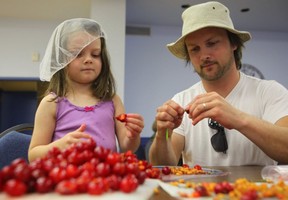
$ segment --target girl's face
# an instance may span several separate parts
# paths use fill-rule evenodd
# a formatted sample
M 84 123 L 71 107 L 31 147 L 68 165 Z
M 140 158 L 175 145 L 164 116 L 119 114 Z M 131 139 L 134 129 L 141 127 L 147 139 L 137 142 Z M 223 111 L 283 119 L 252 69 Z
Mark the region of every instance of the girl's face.
M 98 38 L 83 49 L 81 51 L 77 56 L 66 68 L 66 72 L 68 76 L 68 77 L 71 81 L 76 82 L 80 84 L 91 84 L 99 75 L 101 71 L 102 66 L 101 55 L 101 42 L 100 38 Z M 67 47 L 69 48 L 70 52 L 76 51 L 76 52 L 84 45 L 80 44 L 82 43 L 82 38 L 80 33 L 80 37 L 78 37 L 79 35 L 70 39 L 68 44 L 71 44 Z

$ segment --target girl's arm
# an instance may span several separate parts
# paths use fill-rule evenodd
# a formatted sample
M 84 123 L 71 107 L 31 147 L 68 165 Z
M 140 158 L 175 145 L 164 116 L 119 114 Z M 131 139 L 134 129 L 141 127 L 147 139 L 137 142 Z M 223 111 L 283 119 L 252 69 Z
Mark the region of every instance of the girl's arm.
M 55 126 L 56 120 L 55 122 L 56 110 L 56 102 L 52 101 L 49 101 L 52 99 L 52 95 L 46 95 L 41 101 L 38 107 L 36 112 L 33 132 L 30 144 L 28 153 L 28 157 L 30 162 L 36 159 L 36 158 L 44 156 L 49 150 L 51 147 L 51 145 L 49 145 L 51 142 Z
M 144 126 L 144 121 L 142 116 L 136 113 L 128 113 L 127 115 L 126 122 L 121 122 L 115 119 L 116 134 L 117 136 L 120 148 L 121 151 L 124 152 L 128 150 L 132 150 L 134 152 L 137 150 L 140 144 L 140 133 L 141 133 Z M 126 112 L 123 104 L 119 96 L 115 95 L 113 99 L 115 110 L 115 117 Z

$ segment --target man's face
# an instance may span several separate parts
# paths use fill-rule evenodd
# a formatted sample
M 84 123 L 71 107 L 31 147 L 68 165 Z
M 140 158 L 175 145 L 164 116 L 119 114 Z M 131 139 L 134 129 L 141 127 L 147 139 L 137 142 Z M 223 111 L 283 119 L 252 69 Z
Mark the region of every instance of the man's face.
M 228 38 L 226 30 L 220 28 L 210 27 L 208 28 L 204 28 L 190 34 L 185 38 L 185 42 L 189 57 L 194 68 L 201 78 L 210 81 L 217 80 L 223 76 L 232 66 L 236 68 L 235 64 L 233 51 L 238 47 L 234 46 L 231 46 L 230 42 Z

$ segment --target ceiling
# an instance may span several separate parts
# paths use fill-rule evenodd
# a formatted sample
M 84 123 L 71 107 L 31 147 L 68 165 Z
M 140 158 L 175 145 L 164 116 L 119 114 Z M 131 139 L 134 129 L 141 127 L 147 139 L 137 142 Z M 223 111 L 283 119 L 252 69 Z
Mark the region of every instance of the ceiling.
M 232 19 L 236 28 L 249 31 L 253 30 L 266 31 L 281 31 L 288 32 L 288 10 L 287 12 L 288 4 L 288 0 L 217 0 L 225 5 L 229 8 Z M 127 24 L 144 24 L 151 25 L 149 24 L 162 25 L 175 25 L 177 26 L 182 24 L 181 15 L 184 10 L 180 5 L 187 4 L 192 5 L 208 1 L 202 0 L 127 0 Z M 242 13 L 240 9 L 250 8 L 249 12 Z
M 288 22 L 285 20 L 288 19 L 288 13 L 287 9 L 288 5 L 288 0 L 218 0 L 225 4 L 230 10 L 233 21 L 236 28 L 249 31 L 253 30 L 260 31 L 271 31 L 288 32 Z M 20 19 L 57 20 L 62 20 L 75 17 L 90 17 L 90 12 L 91 0 L 0 0 L 0 19 L 7 18 Z M 128 25 L 148 26 L 153 25 L 176 26 L 181 26 L 181 14 L 184 9 L 180 7 L 183 4 L 187 4 L 191 5 L 207 1 L 199 0 L 126 0 L 127 10 L 126 20 Z M 249 12 L 242 13 L 240 10 L 244 8 L 250 8 Z

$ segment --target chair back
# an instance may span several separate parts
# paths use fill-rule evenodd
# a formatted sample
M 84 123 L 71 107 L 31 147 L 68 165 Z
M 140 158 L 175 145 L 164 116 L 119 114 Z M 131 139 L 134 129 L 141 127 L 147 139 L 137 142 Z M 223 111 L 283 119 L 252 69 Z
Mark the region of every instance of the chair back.
M 33 129 L 33 125 L 31 124 L 21 124 L 10 128 L 4 131 L 0 134 L 0 168 L 1 170 L 4 166 L 8 165 L 14 160 L 18 158 L 24 158 L 28 163 L 28 151 L 31 139 L 31 137 L 32 132 L 30 131 L 31 133 L 27 132 L 28 129 L 31 130 Z M 26 132 L 24 133 L 23 134 L 24 129 Z

